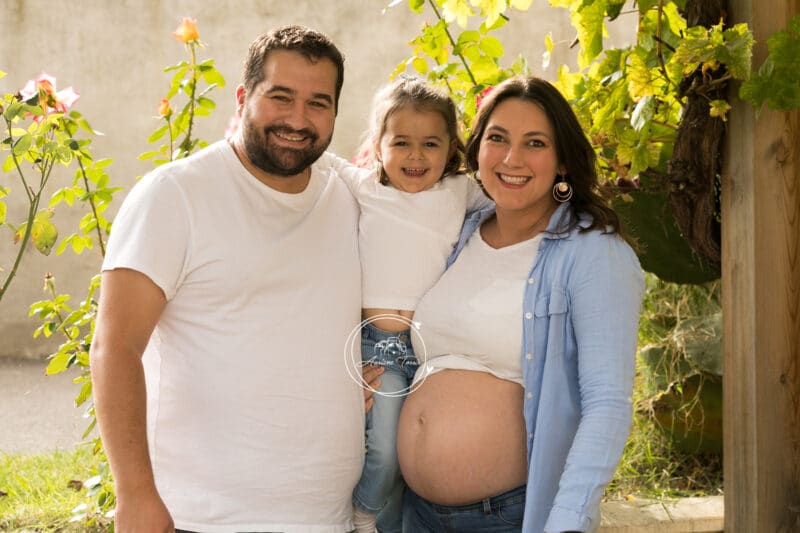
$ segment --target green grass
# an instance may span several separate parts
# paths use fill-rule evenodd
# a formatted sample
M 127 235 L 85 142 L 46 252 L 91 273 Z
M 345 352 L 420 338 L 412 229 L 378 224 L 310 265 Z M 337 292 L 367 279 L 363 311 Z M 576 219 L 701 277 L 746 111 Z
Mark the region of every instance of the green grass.
M 89 447 L 82 446 L 72 451 L 60 451 L 38 454 L 6 454 L 0 451 L 0 490 L 7 495 L 0 494 L 0 531 L 23 533 L 78 533 L 105 533 L 107 529 L 102 525 L 89 526 L 86 521 L 71 522 L 73 509 L 82 504 L 91 504 L 95 497 L 88 495 L 85 488 L 75 489 L 73 481 L 84 481 L 94 475 L 95 460 Z M 650 417 L 641 413 L 636 416 L 633 429 L 618 469 L 606 492 L 606 499 L 645 498 L 666 500 L 688 496 L 717 495 L 722 493 L 722 457 L 684 453 L 674 448 Z
M 94 458 L 90 448 L 82 446 L 72 451 L 59 451 L 37 454 L 7 454 L 0 451 L 0 527 L 0 531 L 21 532 L 103 532 L 106 528 L 87 526 L 87 522 L 71 523 L 72 510 L 81 504 L 90 503 L 92 499 L 85 488 L 75 482 L 81 482 L 93 476 Z
M 691 445 L 694 441 L 686 440 L 687 430 L 697 433 L 699 427 L 703 425 L 706 437 L 713 432 L 721 433 L 720 421 L 699 404 L 699 392 L 688 388 L 687 377 L 704 373 L 687 354 L 687 340 L 697 338 L 686 335 L 678 337 L 679 326 L 693 323 L 698 317 L 706 317 L 719 312 L 720 283 L 693 286 L 668 283 L 647 274 L 647 288 L 639 330 L 639 356 L 633 397 L 634 409 L 634 424 L 619 466 L 606 492 L 606 499 L 634 497 L 661 499 L 722 494 L 723 488 L 721 447 L 706 446 L 702 449 Z M 717 338 L 703 338 L 704 353 L 714 353 L 721 358 Z M 706 324 L 702 322 L 697 330 L 705 332 Z M 668 398 L 677 399 L 674 403 L 664 402 Z M 706 403 L 710 410 L 714 405 Z
M 628 497 L 667 500 L 684 497 L 723 495 L 722 458 L 720 454 L 708 453 L 688 453 L 675 447 L 670 439 L 648 415 L 640 413 L 634 416 L 634 425 L 618 468 L 606 491 L 605 497 L 610 500 L 630 498 Z

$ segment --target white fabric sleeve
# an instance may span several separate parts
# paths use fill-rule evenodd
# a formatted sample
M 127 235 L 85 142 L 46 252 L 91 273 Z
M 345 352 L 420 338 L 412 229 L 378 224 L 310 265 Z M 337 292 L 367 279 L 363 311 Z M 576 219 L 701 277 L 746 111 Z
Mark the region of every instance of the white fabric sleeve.
M 186 273 L 191 235 L 191 224 L 186 198 L 174 182 L 159 174 L 151 174 L 135 185 L 126 198 L 114 222 L 105 258 L 102 267 L 103 271 L 124 268 L 135 270 L 148 276 L 164 293 L 168 301 L 173 298 Z
M 465 174 L 463 178 L 467 180 L 467 212 L 475 211 L 483 208 L 491 204 L 492 200 L 484 193 L 480 185 L 471 177 Z
M 353 196 L 358 197 L 357 192 L 359 184 L 365 180 L 372 179 L 377 179 L 374 169 L 358 167 L 349 161 L 330 152 L 325 152 L 317 162 L 323 167 L 331 167 L 347 186 Z

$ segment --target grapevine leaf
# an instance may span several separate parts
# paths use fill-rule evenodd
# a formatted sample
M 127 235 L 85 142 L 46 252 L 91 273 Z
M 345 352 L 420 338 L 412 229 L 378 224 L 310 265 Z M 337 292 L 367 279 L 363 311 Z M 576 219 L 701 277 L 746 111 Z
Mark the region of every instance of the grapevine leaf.
M 482 16 L 485 18 L 485 22 L 487 26 L 492 26 L 500 17 L 506 7 L 506 0 L 471 0 L 472 5 L 480 7 Z
M 424 0 L 409 0 L 409 7 L 413 12 L 418 14 L 422 13 L 422 10 L 424 6 Z M 391 7 L 397 3 L 393 2 L 388 6 Z
M 442 10 L 445 21 L 449 23 L 455 21 L 462 28 L 466 27 L 468 18 L 474 15 L 474 14 L 466 0 L 443 0 L 442 5 Z
M 495 37 L 488 36 L 481 39 L 479 46 L 481 50 L 485 52 L 489 56 L 495 58 L 503 57 L 504 53 L 504 49 L 502 44 L 500 40 Z

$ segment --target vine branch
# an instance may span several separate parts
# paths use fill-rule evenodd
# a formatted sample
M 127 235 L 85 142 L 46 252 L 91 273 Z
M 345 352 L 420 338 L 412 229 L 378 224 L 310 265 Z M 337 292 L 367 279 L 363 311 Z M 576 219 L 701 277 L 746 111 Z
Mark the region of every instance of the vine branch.
M 105 255 L 105 246 L 99 222 L 99 217 L 94 198 L 91 193 L 90 186 L 82 160 L 79 156 L 78 158 L 77 158 L 85 189 L 87 193 L 88 201 L 90 205 L 94 219 L 98 222 L 95 227 L 98 237 L 98 242 L 103 258 Z
M 477 85 L 477 82 L 466 61 L 466 60 L 461 53 L 457 51 L 457 44 L 450 33 L 449 28 L 436 6 L 435 2 L 432 0 L 428 0 L 428 2 L 432 8 L 438 20 L 445 22 L 445 32 L 453 48 L 454 52 L 460 59 L 473 85 Z

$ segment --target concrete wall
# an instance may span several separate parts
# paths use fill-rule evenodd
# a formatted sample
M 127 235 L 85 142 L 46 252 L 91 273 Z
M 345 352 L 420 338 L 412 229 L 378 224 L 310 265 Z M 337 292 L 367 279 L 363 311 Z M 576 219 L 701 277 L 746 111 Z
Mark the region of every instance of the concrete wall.
M 181 44 L 170 35 L 185 15 L 197 18 L 201 40 L 208 44 L 200 53 L 201 59 L 213 58 L 229 85 L 210 94 L 217 104 L 217 111 L 199 124 L 200 137 L 209 141 L 220 138 L 234 109 L 234 90 L 239 79 L 241 63 L 249 42 L 260 33 L 279 24 L 299 23 L 328 33 L 346 55 L 346 74 L 332 149 L 345 156 L 353 154 L 365 122 L 373 92 L 410 50 L 406 43 L 414 37 L 424 18 L 411 13 L 403 2 L 383 13 L 388 0 L 285 1 L 279 0 L 87 0 L 79 3 L 62 0 L 0 0 L 0 69 L 8 74 L 0 83 L 2 94 L 19 90 L 27 80 L 44 71 L 56 77 L 60 88 L 72 86 L 82 95 L 76 106 L 94 128 L 106 134 L 93 142 L 92 152 L 96 158 L 114 158 L 109 171 L 114 182 L 127 188 L 151 166 L 137 159 L 138 154 L 154 148 L 145 139 L 160 123 L 155 117 L 158 103 L 166 91 L 169 78 L 161 69 L 186 58 Z M 30 337 L 39 322 L 26 316 L 30 303 L 42 298 L 43 275 L 53 272 L 59 290 L 83 298 L 89 278 L 99 270 L 100 258 L 98 250 L 44 257 L 31 247 L 24 257 L 20 271 L 0 305 L 0 357 L 38 358 L 50 353 L 61 339 L 34 340 Z M 516 13 L 501 34 L 510 61 L 523 52 L 536 74 L 551 79 L 560 63 L 574 64 L 575 51 L 568 48 L 575 35 L 566 10 L 552 8 L 540 0 L 526 13 Z M 11 188 L 8 218 L 18 224 L 25 217 L 25 204 L 10 199 L 22 200 L 18 179 L 12 174 L 0 175 L 1 185 Z M 62 237 L 75 231 L 82 211 L 61 206 L 54 219 Z M 0 267 L 8 271 L 16 254 L 10 229 L 0 227 Z M 623 16 L 610 41 L 623 45 L 635 30 L 635 15 Z M 549 70 L 541 69 L 544 35 L 551 31 L 556 45 Z M 74 168 L 51 178 L 52 192 L 72 178 Z M 125 194 L 118 194 L 117 207 Z

